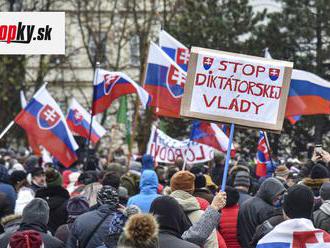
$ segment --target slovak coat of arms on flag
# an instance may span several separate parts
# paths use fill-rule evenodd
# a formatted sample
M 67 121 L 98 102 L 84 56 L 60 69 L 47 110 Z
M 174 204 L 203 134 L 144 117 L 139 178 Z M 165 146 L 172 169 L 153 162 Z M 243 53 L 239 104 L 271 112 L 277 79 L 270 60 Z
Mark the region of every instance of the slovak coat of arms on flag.
M 204 57 L 203 60 L 203 66 L 205 70 L 209 70 L 211 67 L 213 63 L 214 59 L 215 58 L 208 57 Z
M 83 120 L 83 115 L 78 111 L 80 110 L 75 109 L 74 112 L 74 125 L 78 126 L 79 125 L 80 125 Z
M 277 80 L 279 76 L 280 72 L 280 69 L 273 68 L 269 68 L 269 78 L 273 81 Z
M 172 65 L 171 65 L 169 71 L 168 69 L 168 74 L 167 87 L 170 93 L 174 98 L 178 98 L 182 96 L 183 94 L 185 81 L 187 77 L 176 68 Z
M 61 118 L 59 114 L 57 113 L 55 109 L 53 109 L 49 104 L 45 105 L 39 110 L 37 117 L 38 126 L 42 129 L 51 129 L 55 127 L 59 122 Z
M 109 95 L 110 94 L 113 87 L 117 81 L 120 77 L 119 75 L 113 75 L 105 74 L 104 77 L 104 82 L 105 80 L 104 87 L 104 93 L 105 95 Z

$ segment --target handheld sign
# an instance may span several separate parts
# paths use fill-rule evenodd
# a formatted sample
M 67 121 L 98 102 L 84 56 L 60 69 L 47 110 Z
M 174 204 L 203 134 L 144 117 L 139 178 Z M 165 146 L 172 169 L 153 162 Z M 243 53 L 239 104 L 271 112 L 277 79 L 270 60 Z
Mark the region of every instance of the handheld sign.
M 216 121 L 231 123 L 254 128 L 271 130 L 277 132 L 281 131 L 283 123 L 287 98 L 289 90 L 293 63 L 284 61 L 272 60 L 264 58 L 226 52 L 194 47 L 192 46 L 188 69 L 187 81 L 185 85 L 181 106 L 181 116 Z

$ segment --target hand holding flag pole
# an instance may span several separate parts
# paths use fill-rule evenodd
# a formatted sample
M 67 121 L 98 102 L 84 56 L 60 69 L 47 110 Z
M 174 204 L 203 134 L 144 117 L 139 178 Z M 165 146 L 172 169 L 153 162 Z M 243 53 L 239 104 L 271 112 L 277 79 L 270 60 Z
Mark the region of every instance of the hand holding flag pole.
M 234 130 L 235 126 L 234 123 L 232 123 L 230 129 L 230 134 L 229 139 L 228 146 L 226 154 L 226 158 L 224 171 L 222 180 L 221 191 L 225 191 L 226 184 L 228 171 L 229 169 L 229 164 L 231 152 L 231 148 L 233 140 Z

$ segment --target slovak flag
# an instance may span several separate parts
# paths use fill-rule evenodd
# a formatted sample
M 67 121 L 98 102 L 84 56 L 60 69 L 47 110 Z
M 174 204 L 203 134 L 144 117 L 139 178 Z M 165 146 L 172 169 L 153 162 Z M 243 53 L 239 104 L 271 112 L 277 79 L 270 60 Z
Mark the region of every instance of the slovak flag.
M 179 67 L 166 53 L 155 44 L 151 41 L 149 48 L 145 78 L 144 83 L 144 87 L 152 97 L 151 106 L 156 107 L 156 114 L 166 116 L 179 118 L 180 116 L 181 97 L 182 97 L 184 89 L 184 85 L 186 81 L 186 72 Z
M 165 31 L 161 30 L 159 34 L 159 45 L 164 52 L 173 60 L 185 71 L 187 71 L 190 54 L 190 53 L 189 49 L 176 39 Z
M 256 248 L 330 248 L 330 234 L 323 230 L 315 228 L 311 220 L 303 218 L 293 218 L 285 221 L 277 225 L 272 231 L 267 234 L 261 239 L 259 241 Z
M 36 142 L 44 147 L 58 160 L 67 167 L 77 160 L 76 150 L 78 149 L 78 145 L 74 139 L 72 134 L 68 127 L 64 116 L 60 108 L 48 92 L 44 84 L 36 93 L 27 105 L 15 118 L 15 122 L 22 127 L 25 131 L 31 135 Z
M 141 87 L 125 74 L 121 72 L 112 72 L 97 68 L 95 73 L 94 84 L 94 92 L 92 112 L 93 115 L 104 112 L 111 104 L 113 101 L 123 95 L 137 93 L 139 97 L 142 104 L 143 108 L 146 108 L 150 99 L 150 97 L 146 90 Z
M 256 171 L 256 175 L 260 177 L 266 176 L 267 172 L 267 168 L 266 163 L 270 162 L 270 158 L 268 149 L 267 145 L 267 141 L 263 131 L 259 131 L 259 138 L 258 142 L 256 159 L 257 159 Z
M 197 121 L 193 121 L 193 124 L 190 139 L 193 141 L 210 146 L 224 153 L 227 151 L 228 147 L 229 140 L 228 138 L 218 125 L 214 123 L 210 123 L 196 120 Z M 235 156 L 235 149 L 233 145 L 232 144 L 231 151 L 231 157 Z
M 69 107 L 67 115 L 67 123 L 69 127 L 73 133 L 81 136 L 87 139 L 89 138 L 89 131 L 91 130 L 91 140 L 95 145 L 99 140 L 106 132 L 106 130 L 95 120 L 93 120 L 92 127 L 90 130 L 90 128 L 91 114 L 86 111 L 78 102 L 75 98 L 73 98 Z

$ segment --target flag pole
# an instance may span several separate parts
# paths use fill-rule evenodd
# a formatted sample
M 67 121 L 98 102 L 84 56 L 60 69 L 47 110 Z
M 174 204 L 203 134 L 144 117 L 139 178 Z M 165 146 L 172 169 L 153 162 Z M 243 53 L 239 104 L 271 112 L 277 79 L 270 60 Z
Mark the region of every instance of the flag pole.
M 224 171 L 222 180 L 221 191 L 225 191 L 226 184 L 228 171 L 229 169 L 229 165 L 231 149 L 232 144 L 233 140 L 235 125 L 236 124 L 232 123 L 230 129 L 230 133 L 228 145 L 226 154 L 226 158 Z
M 10 129 L 14 124 L 15 123 L 13 119 L 1 133 L 0 136 L 0 141 L 3 137 Z
M 87 143 L 87 156 L 86 163 L 88 163 L 90 158 L 90 154 L 89 150 L 91 137 L 92 132 L 93 116 L 94 116 L 93 105 L 95 97 L 95 93 L 94 86 L 95 80 L 97 80 L 98 76 L 98 70 L 100 67 L 100 62 L 96 62 L 96 65 L 94 73 L 93 88 L 92 98 L 91 107 L 91 115 L 90 122 L 89 133 Z M 87 164 L 85 164 L 85 169 L 87 166 Z
M 265 142 L 267 147 L 267 150 L 269 157 L 272 167 L 274 167 L 273 161 L 272 159 L 270 147 L 267 134 L 266 132 L 262 131 L 265 138 Z

